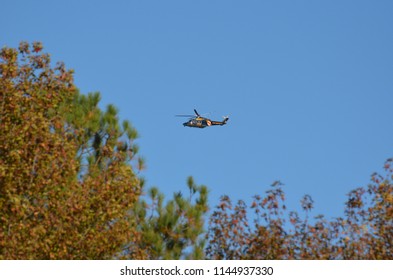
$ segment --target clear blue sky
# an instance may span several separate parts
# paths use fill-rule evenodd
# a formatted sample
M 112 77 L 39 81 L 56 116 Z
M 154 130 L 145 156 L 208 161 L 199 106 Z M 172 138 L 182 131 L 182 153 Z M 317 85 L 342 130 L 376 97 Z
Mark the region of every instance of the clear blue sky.
M 17 47 L 21 40 L 42 41 L 47 52 L 51 53 L 54 61 L 64 61 L 69 68 L 75 69 L 76 84 L 82 92 L 101 91 L 103 107 L 110 102 L 119 108 L 123 119 L 129 119 L 140 133 L 141 154 L 146 158 L 148 168 L 144 174 L 148 186 L 157 186 L 169 197 L 175 191 L 186 190 L 186 177 L 192 175 L 198 183 L 209 186 L 211 207 L 217 204 L 219 196 L 227 193 L 233 200 L 242 199 L 249 201 L 254 194 L 262 194 L 275 179 L 283 181 L 289 208 L 298 209 L 299 201 L 304 194 L 310 194 L 315 202 L 314 215 L 321 213 L 329 217 L 341 215 L 347 193 L 354 188 L 368 185 L 371 172 L 382 171 L 383 162 L 393 154 L 393 28 L 393 1 L 292 1 L 213 1 L 15 1 L 2 2 L 0 21 L 0 46 Z M 199 129 L 186 128 L 182 126 L 183 119 L 175 118 L 174 114 L 191 114 L 194 108 L 219 121 L 223 115 L 230 115 L 228 126 Z

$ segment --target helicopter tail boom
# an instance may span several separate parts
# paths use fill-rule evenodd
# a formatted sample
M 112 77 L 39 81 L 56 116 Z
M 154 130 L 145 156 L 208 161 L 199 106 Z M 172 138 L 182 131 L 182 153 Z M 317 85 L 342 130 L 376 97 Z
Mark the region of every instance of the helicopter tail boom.
M 224 117 L 224 120 L 222 121 L 211 121 L 211 125 L 221 125 L 221 126 L 226 124 L 229 118 L 230 117 Z

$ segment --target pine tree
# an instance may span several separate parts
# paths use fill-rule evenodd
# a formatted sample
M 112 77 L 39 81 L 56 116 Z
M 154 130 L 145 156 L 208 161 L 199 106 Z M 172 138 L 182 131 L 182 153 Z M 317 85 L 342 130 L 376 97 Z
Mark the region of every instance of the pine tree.
M 188 197 L 179 192 L 174 194 L 172 199 L 165 201 L 164 196 L 155 186 L 148 191 L 149 203 L 142 199 L 135 211 L 138 217 L 138 228 L 142 235 L 139 245 L 139 248 L 145 252 L 144 259 L 204 259 L 204 249 L 205 245 L 204 230 L 204 217 L 208 211 L 207 200 L 208 190 L 204 185 L 198 186 L 194 183 L 193 177 L 189 177 L 187 182 L 189 193 Z

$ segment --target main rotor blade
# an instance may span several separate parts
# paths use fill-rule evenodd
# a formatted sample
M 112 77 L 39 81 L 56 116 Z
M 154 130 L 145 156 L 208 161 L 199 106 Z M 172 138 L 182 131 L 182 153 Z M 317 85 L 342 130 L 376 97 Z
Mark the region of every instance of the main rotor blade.
M 194 109 L 195 114 L 198 116 L 200 116 L 198 112 L 197 113 L 196 109 Z
M 177 117 L 195 117 L 195 115 L 174 115 Z

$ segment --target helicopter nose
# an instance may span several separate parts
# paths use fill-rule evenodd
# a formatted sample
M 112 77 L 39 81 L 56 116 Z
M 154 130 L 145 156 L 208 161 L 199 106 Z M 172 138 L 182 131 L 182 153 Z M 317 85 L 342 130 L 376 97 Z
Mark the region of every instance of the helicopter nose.
M 182 124 L 184 125 L 182 126 L 187 126 L 187 122 L 186 122 Z

